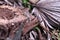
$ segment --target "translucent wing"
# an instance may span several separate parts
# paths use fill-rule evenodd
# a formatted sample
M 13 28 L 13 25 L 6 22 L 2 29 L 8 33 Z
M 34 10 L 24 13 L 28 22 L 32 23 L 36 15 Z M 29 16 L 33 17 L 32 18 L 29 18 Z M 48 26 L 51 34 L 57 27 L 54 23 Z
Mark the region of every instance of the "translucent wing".
M 42 1 L 42 2 L 38 4 L 38 6 L 40 9 L 41 14 L 43 19 L 46 19 L 50 25 L 52 25 L 54 27 L 59 28 L 60 26 L 60 1 L 58 0 L 57 1 L 53 0 L 54 1 Z

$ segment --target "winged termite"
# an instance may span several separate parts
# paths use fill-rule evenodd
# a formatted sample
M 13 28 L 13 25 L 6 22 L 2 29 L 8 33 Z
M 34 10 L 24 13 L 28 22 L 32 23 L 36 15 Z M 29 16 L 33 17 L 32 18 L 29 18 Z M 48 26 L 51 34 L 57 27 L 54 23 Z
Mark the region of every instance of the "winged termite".
M 51 1 L 47 0 L 49 1 L 45 0 L 41 2 L 38 2 L 36 5 L 37 9 L 41 12 L 39 13 L 41 17 L 42 16 L 41 18 L 45 21 L 48 26 L 56 27 L 56 29 L 59 28 L 60 24 L 60 0 L 49 0 Z M 58 5 L 57 6 L 57 4 L 58 4 Z M 38 16 L 39 16 L 39 15 L 38 14 Z

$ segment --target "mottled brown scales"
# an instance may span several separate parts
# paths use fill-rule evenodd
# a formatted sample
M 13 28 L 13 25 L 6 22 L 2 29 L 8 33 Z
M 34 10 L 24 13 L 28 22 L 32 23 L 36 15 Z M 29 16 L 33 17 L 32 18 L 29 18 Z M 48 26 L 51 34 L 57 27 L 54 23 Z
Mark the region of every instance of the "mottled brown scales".
M 0 24 L 0 40 L 3 39 L 7 38 L 10 34 L 15 33 L 13 32 L 16 28 L 19 28 L 19 25 L 17 25 L 17 24 L 20 24 L 18 23 L 18 20 L 20 23 L 21 21 L 25 20 L 26 17 L 24 15 L 21 15 L 21 13 L 18 11 L 18 8 L 15 8 L 10 6 L 0 6 L 0 23 L 3 23 L 2 25 Z M 18 15 L 19 13 L 20 15 Z M 7 22 L 6 20 L 8 20 Z M 2 19 L 2 20 L 1 20 Z M 6 21 L 6 22 L 5 21 Z M 14 21 L 14 22 L 13 21 Z M 13 22 L 13 23 L 12 23 Z M 17 23 L 17 24 L 16 23 Z M 17 25 L 17 26 L 16 25 Z M 12 31 L 12 32 L 11 32 Z
M 38 26 L 38 22 L 37 18 L 36 18 L 30 14 L 28 15 L 30 16 L 29 19 L 32 19 L 29 21 L 27 16 L 26 17 L 27 13 L 24 15 L 24 11 L 20 9 L 19 10 L 16 6 L 16 8 L 9 6 L 3 5 L 1 6 L 0 7 L 0 40 L 3 39 L 7 39 L 5 38 L 11 37 L 11 39 L 13 39 L 16 31 L 18 30 L 21 25 L 22 27 L 21 23 L 23 22 L 24 28 L 22 30 L 24 35 L 31 29 L 35 27 L 37 24 Z M 29 22 L 28 24 L 28 20 Z M 27 30 L 26 31 L 26 29 L 27 29 Z M 2 35 L 2 36 L 1 37 L 1 35 Z
M 7 8 L 0 8 L 0 18 L 5 19 L 9 19 L 7 20 L 14 18 L 15 15 L 13 11 Z

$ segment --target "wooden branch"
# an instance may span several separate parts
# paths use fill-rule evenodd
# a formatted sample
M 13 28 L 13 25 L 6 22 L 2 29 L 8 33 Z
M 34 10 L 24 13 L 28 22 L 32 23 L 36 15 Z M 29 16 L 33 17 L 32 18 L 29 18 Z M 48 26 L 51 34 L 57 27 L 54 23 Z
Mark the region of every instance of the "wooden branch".
M 23 35 L 24 35 L 36 26 L 38 25 L 38 21 L 36 17 L 35 19 L 28 23 L 26 23 L 23 29 Z

